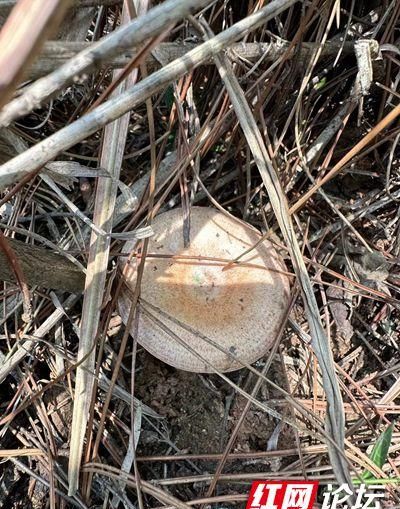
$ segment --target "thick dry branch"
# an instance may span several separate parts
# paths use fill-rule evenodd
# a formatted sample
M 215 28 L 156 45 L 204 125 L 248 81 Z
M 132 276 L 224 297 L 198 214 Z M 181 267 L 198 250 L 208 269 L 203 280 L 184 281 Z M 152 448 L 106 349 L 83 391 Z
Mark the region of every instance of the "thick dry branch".
M 82 51 L 88 49 L 92 43 L 80 42 L 50 41 L 45 44 L 40 57 L 32 66 L 29 73 L 31 79 L 40 77 L 52 72 Z M 283 40 L 267 43 L 236 43 L 226 49 L 227 56 L 232 60 L 245 60 L 253 63 L 261 60 L 269 62 L 281 58 L 288 49 L 291 42 Z M 146 64 L 150 71 L 160 67 L 160 61 L 164 65 L 180 57 L 197 46 L 196 43 L 174 42 L 166 42 L 159 45 L 148 57 Z M 137 52 L 139 48 L 131 48 L 112 56 L 106 55 L 104 59 L 97 62 L 97 69 L 106 66 L 114 68 L 121 68 L 127 65 Z M 321 57 L 326 58 L 335 57 L 343 45 L 342 55 L 346 55 L 354 52 L 354 43 L 350 42 L 332 41 L 324 45 Z M 302 43 L 302 45 L 295 48 L 293 53 L 301 64 L 307 61 L 317 46 L 313 43 Z M 211 58 L 205 62 L 205 64 L 213 63 Z
M 21 267 L 27 283 L 32 286 L 38 286 L 51 289 L 67 291 L 73 293 L 82 293 L 84 286 L 84 273 L 75 265 L 70 261 L 61 255 L 44 248 L 38 246 L 34 246 L 11 238 L 6 239 L 15 253 Z M 0 250 L 0 281 L 16 282 L 15 276 L 4 253 Z

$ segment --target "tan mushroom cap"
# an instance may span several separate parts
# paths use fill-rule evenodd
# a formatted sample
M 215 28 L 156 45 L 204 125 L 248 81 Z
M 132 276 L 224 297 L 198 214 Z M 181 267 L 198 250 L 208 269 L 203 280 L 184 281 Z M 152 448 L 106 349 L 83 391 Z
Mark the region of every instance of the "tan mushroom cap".
M 277 336 L 289 301 L 289 278 L 281 272 L 287 271 L 282 259 L 269 241 L 264 241 L 242 259 L 243 265 L 237 264 L 226 270 L 222 270 L 226 262 L 234 259 L 259 241 L 260 235 L 255 229 L 212 208 L 192 207 L 190 218 L 190 247 L 184 248 L 182 209 L 176 209 L 163 213 L 156 217 L 153 223 L 154 236 L 150 238 L 141 288 L 141 303 L 143 307 L 139 319 L 138 342 L 154 356 L 174 367 L 193 372 L 213 372 L 206 363 L 180 344 L 167 331 L 171 331 L 221 372 L 238 369 L 243 366 L 224 352 L 231 352 L 246 363 L 253 363 L 268 352 Z M 126 287 L 121 293 L 118 309 L 125 324 L 129 315 L 131 292 Z M 137 261 L 133 258 L 127 270 L 125 283 L 130 290 L 135 290 Z M 124 247 L 124 252 L 131 252 L 136 245 L 130 240 Z M 163 328 L 145 313 L 145 309 L 164 324 Z M 215 341 L 224 351 L 218 349 L 206 341 L 205 337 Z

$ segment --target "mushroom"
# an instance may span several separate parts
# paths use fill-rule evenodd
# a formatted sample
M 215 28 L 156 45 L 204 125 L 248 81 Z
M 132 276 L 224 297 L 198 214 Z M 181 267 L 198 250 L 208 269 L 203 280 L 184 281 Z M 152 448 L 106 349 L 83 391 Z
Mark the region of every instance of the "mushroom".
M 184 223 L 181 209 L 174 209 L 157 216 L 152 225 L 155 234 L 150 238 L 141 285 L 138 342 L 155 357 L 176 368 L 194 372 L 214 372 L 210 365 L 221 372 L 232 371 L 244 367 L 235 357 L 246 363 L 253 363 L 268 352 L 276 338 L 287 308 L 289 297 L 289 281 L 283 259 L 269 241 L 260 242 L 261 234 L 251 226 L 209 207 L 192 207 L 190 217 L 190 241 L 188 247 L 184 245 Z M 128 319 L 131 297 L 136 284 L 137 261 L 134 257 L 124 270 L 124 283 L 118 303 L 120 315 L 125 325 Z M 124 253 L 134 251 L 135 243 L 129 240 L 124 247 Z M 227 264 L 254 246 L 253 250 L 234 264 Z M 178 341 L 177 337 L 202 357 L 198 357 Z

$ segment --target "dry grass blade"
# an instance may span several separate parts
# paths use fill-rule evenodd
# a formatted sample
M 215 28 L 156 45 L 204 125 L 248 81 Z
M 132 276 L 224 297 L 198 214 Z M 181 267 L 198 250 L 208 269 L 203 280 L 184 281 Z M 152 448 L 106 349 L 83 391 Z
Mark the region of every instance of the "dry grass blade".
M 49 488 L 49 482 L 42 477 L 38 475 L 29 468 L 21 461 L 15 458 L 10 458 L 10 460 L 16 467 L 18 469 L 28 474 L 37 482 Z M 62 490 L 56 489 L 55 492 L 63 498 L 67 502 L 72 506 L 77 507 L 81 509 L 87 509 L 87 507 L 81 500 L 74 498 L 68 497 Z
M 78 357 L 78 361 L 84 357 L 88 357 L 77 369 L 76 378 L 69 465 L 68 469 L 69 491 L 70 496 L 76 493 L 79 483 L 79 473 L 88 419 L 88 411 L 92 397 L 94 383 L 93 374 L 96 351 L 94 347 L 98 333 L 101 305 L 102 307 L 109 258 L 110 238 L 102 236 L 92 231 L 83 305 Z M 106 126 L 104 133 L 100 164 L 108 173 L 110 177 L 98 178 L 93 221 L 96 226 L 108 234 L 112 233 L 113 220 L 119 181 L 130 117 L 129 113 Z M 124 91 L 128 84 L 128 80 L 124 80 L 115 90 L 113 94 L 118 95 Z M 129 76 L 129 81 L 135 81 L 137 74 L 136 70 Z M 128 18 L 125 10 L 122 16 L 126 24 Z M 93 352 L 88 356 L 89 351 Z
M 351 484 L 351 478 L 346 460 L 344 456 L 344 414 L 342 398 L 334 367 L 333 357 L 327 336 L 323 327 L 313 289 L 295 233 L 289 212 L 287 200 L 267 152 L 262 137 L 246 99 L 228 60 L 220 56 L 215 56 L 216 64 L 238 118 L 240 124 L 254 158 L 270 199 L 271 204 L 290 253 L 302 294 L 312 338 L 312 345 L 319 362 L 323 377 L 328 406 L 327 430 L 338 447 L 328 444 L 332 463 L 338 482 Z
M 130 89 L 93 110 L 89 113 L 8 162 L 0 166 L 0 189 L 5 187 L 42 166 L 62 151 L 67 149 L 94 133 L 99 129 L 132 109 L 174 80 L 200 64 L 213 55 L 224 49 L 227 45 L 242 37 L 297 2 L 297 0 L 275 0 L 255 13 L 240 21 L 211 39 L 192 50 L 183 57 L 172 62 L 143 80 Z
M 19 343 L 17 351 L 4 360 L 2 362 L 0 369 L 0 382 L 2 382 L 15 368 L 35 346 L 36 341 L 31 340 L 27 340 Z M 79 299 L 79 297 L 75 295 L 70 295 L 64 302 L 64 309 L 60 308 L 55 310 L 41 325 L 35 332 L 35 337 L 39 339 L 43 338 L 65 314 L 65 310 L 68 310 L 74 306 Z
M 61 21 L 70 0 L 44 0 L 33 3 L 29 0 L 20 0 L 12 11 L 0 33 L 0 109 L 8 102 L 26 69 L 35 58 L 45 40 L 53 33 Z

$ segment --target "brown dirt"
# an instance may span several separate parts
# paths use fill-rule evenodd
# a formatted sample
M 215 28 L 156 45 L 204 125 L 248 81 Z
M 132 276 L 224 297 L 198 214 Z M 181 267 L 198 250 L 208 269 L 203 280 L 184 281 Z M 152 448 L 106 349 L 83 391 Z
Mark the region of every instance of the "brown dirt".
M 136 381 L 136 396 L 166 418 L 166 425 L 171 433 L 170 438 L 182 452 L 193 454 L 219 453 L 223 451 L 229 434 L 234 428 L 246 404 L 245 398 L 237 395 L 231 400 L 232 390 L 227 383 L 223 383 L 215 375 L 201 375 L 174 369 L 159 361 L 143 350 L 140 357 L 144 368 L 138 373 Z M 242 426 L 235 445 L 235 451 L 265 450 L 277 423 L 260 409 L 252 406 Z M 268 404 L 268 399 L 281 397 L 269 391 L 267 384 L 263 384 L 260 391 L 260 400 Z M 278 443 L 288 447 L 288 438 L 283 427 Z M 279 366 L 272 365 L 270 375 L 273 380 L 279 376 Z M 238 371 L 231 374 L 230 378 L 236 381 L 244 372 Z M 251 389 L 254 382 L 252 376 L 249 383 Z M 293 443 L 293 433 L 289 440 Z

